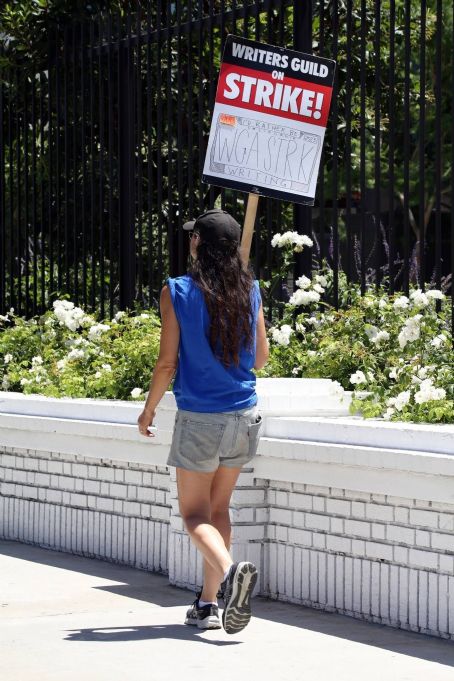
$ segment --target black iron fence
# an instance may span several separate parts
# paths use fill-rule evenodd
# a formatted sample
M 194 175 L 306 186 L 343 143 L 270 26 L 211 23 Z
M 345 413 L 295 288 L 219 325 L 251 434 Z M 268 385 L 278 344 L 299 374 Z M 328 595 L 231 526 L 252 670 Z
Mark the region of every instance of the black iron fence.
M 327 262 L 335 273 L 334 300 L 338 299 L 340 270 L 363 287 L 383 284 L 391 291 L 408 291 L 410 284 L 441 287 L 454 296 L 451 277 L 454 261 L 454 59 L 454 0 L 322 0 L 315 2 L 264 0 L 157 0 L 140 4 L 127 15 L 108 14 L 58 27 L 50 34 L 46 63 L 11 64 L 4 47 L 0 55 L 0 313 L 12 308 L 28 317 L 47 309 L 60 293 L 70 293 L 72 301 L 105 316 L 138 302 L 145 307 L 156 304 L 164 277 L 185 272 L 189 250 L 180 224 L 217 203 L 243 219 L 245 195 L 202 184 L 201 176 L 224 38 L 231 33 L 334 58 L 338 65 L 332 109 L 326 137 L 315 206 L 310 208 L 261 199 L 251 260 L 258 278 L 270 279 L 277 258 L 270 241 L 274 232 L 295 229 L 314 238 L 314 248 L 299 258 L 297 271 L 307 271 Z

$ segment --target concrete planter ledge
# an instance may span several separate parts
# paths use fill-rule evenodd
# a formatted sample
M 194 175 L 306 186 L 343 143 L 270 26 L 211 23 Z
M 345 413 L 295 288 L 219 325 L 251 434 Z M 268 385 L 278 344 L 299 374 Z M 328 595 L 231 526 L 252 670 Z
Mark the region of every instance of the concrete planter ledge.
M 366 420 L 348 415 L 351 396 L 326 379 L 258 379 L 259 404 L 265 423 L 257 457 L 241 474 L 232 500 L 233 556 L 253 560 L 259 568 L 257 591 L 270 597 L 454 640 L 454 426 L 436 426 Z M 173 394 L 167 392 L 157 413 L 158 437 L 147 439 L 139 434 L 136 423 L 144 402 L 55 398 L 0 392 L 0 537 L 124 564 L 166 574 L 172 584 L 193 589 L 202 584 L 201 559 L 188 540 L 179 512 L 174 468 L 165 467 L 176 410 Z

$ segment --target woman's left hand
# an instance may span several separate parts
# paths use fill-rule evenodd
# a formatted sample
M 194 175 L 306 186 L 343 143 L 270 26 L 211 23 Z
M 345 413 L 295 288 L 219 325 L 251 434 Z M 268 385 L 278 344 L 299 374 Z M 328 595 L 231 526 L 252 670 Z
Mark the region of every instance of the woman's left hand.
M 155 435 L 147 430 L 147 427 L 152 425 L 156 414 L 155 410 L 151 411 L 146 411 L 144 410 L 138 418 L 138 424 L 139 430 L 142 435 L 146 437 L 154 437 Z

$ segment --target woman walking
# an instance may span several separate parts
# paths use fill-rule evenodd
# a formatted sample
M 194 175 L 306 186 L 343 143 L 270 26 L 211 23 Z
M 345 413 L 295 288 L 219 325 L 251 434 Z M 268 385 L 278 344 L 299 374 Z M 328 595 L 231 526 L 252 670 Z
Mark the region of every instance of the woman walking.
M 153 423 L 157 406 L 176 372 L 173 389 L 178 407 L 170 452 L 167 463 L 176 467 L 179 509 L 191 540 L 204 556 L 203 587 L 186 616 L 185 624 L 197 626 L 202 629 L 221 628 L 216 594 L 220 588 L 224 599 L 222 622 L 226 632 L 232 634 L 241 631 L 249 622 L 251 615 L 250 600 L 257 577 L 256 567 L 249 561 L 233 562 L 230 554 L 231 530 L 229 511 L 230 498 L 242 468 L 254 457 L 257 449 L 261 420 L 257 407 L 254 369 L 262 368 L 268 359 L 268 346 L 258 283 L 242 265 L 240 254 L 240 226 L 225 210 L 213 209 L 182 226 L 190 234 L 190 251 L 193 263 L 188 275 L 168 280 L 161 293 L 160 303 L 162 322 L 160 350 L 145 407 L 138 420 L 139 430 L 144 436 L 150 436 L 146 428 Z

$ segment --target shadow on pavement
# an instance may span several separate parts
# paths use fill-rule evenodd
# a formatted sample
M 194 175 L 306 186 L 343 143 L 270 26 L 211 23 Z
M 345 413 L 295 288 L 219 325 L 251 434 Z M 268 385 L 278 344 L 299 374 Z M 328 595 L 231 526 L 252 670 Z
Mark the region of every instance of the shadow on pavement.
M 146 626 L 136 626 L 97 628 L 93 628 L 70 630 L 66 630 L 75 633 L 71 633 L 63 640 L 78 641 L 86 641 L 113 642 L 126 641 L 149 640 L 164 638 L 168 639 L 189 640 L 196 640 L 210 645 L 221 646 L 226 646 L 239 645 L 243 641 L 230 641 L 216 640 L 209 638 L 201 638 L 197 634 L 207 633 L 215 635 L 217 630 L 205 631 L 183 625 L 148 625 Z
M 259 596 L 253 600 L 253 616 L 261 620 L 320 633 L 409 656 L 454 667 L 454 645 L 451 641 L 373 623 L 347 616 L 274 600 Z M 0 542 L 0 553 L 12 557 L 113 581 L 118 584 L 90 587 L 129 598 L 165 607 L 186 606 L 193 600 L 193 594 L 186 590 L 168 584 L 166 576 L 97 559 L 70 554 L 23 543 L 8 541 Z M 213 632 L 205 632 L 182 625 L 167 625 L 82 629 L 73 631 L 66 640 L 107 641 L 168 638 L 198 640 L 213 645 L 234 645 L 240 642 L 217 641 L 210 638 L 201 638 L 196 635 L 202 633 L 212 636 Z M 285 629 L 281 635 L 285 637 Z

